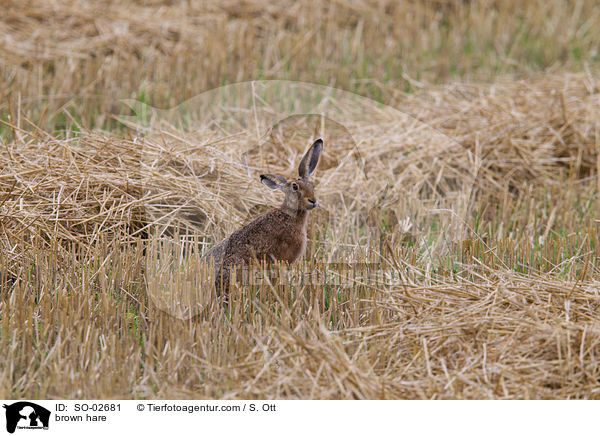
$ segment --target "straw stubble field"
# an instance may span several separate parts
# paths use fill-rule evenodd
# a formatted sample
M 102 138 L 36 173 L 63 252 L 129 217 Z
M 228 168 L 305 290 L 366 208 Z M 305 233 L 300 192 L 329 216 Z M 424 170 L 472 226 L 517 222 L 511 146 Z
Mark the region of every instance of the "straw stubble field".
M 171 59 L 169 26 L 147 30 L 148 21 L 121 18 L 127 41 L 148 46 L 136 59 L 134 47 L 116 44 L 104 58 L 121 55 L 122 81 L 102 82 L 114 72 L 109 63 L 100 68 L 98 57 L 72 56 L 107 43 L 93 32 L 112 34 L 107 23 L 74 6 L 71 21 L 92 33 L 78 39 L 57 30 L 51 48 L 29 57 L 15 48 L 5 58 L 4 77 L 22 69 L 1 91 L 9 96 L 3 120 L 0 165 L 0 350 L 0 398 L 259 398 L 380 399 L 479 398 L 600 398 L 600 252 L 599 183 L 600 82 L 591 70 L 568 72 L 576 66 L 564 44 L 538 51 L 563 69 L 531 72 L 522 78 L 495 78 L 492 84 L 470 84 L 424 65 L 420 56 L 408 57 L 445 84 L 422 85 L 416 93 L 397 92 L 386 100 L 402 112 L 372 103 L 376 110 L 358 119 L 345 94 L 329 94 L 338 118 L 301 115 L 270 124 L 248 111 L 252 123 L 199 123 L 192 129 L 173 124 L 145 132 L 142 117 L 128 118 L 129 131 L 105 110 L 111 90 L 127 98 L 140 89 L 134 66 Z M 309 241 L 305 258 L 293 267 L 279 265 L 279 275 L 258 269 L 249 282 L 233 291 L 228 315 L 216 304 L 198 263 L 200 251 L 282 199 L 259 184 L 258 174 L 267 171 L 291 177 L 309 141 L 318 135 L 325 139 L 324 155 L 315 176 L 323 209 L 312 212 L 308 229 Z M 362 4 L 336 12 L 365 18 L 330 32 L 309 20 L 308 2 L 297 2 L 299 21 L 285 27 L 286 9 L 270 9 L 271 30 L 283 47 L 312 22 L 311 36 L 325 52 L 343 43 L 334 37 L 348 28 L 361 33 L 347 51 L 368 63 L 370 70 L 362 74 L 383 79 L 386 64 L 368 61 L 360 43 L 376 36 L 377 7 Z M 281 64 L 285 78 L 319 81 L 332 76 L 343 86 L 373 98 L 390 95 L 381 87 L 351 88 L 358 83 L 344 82 L 351 63 L 315 77 L 310 61 L 266 50 L 265 63 Z M 424 54 L 439 28 L 461 35 L 461 16 L 478 17 L 475 5 L 412 6 L 416 15 L 440 10 L 447 25 L 426 30 L 413 52 Z M 222 32 L 248 32 L 242 25 L 267 19 L 252 13 L 252 1 L 239 8 L 205 11 L 207 19 L 223 19 Z M 598 42 L 584 30 L 598 15 L 594 7 L 579 1 L 570 44 L 590 49 Z M 235 57 L 230 66 L 214 52 L 208 53 L 228 79 L 257 78 L 258 68 Z M 512 57 L 546 37 L 535 11 L 526 9 L 523 18 L 538 37 L 513 47 Z M 35 103 L 31 82 L 43 87 L 45 93 L 62 97 L 58 73 L 79 96 Z M 21 20 L 2 22 L 14 35 L 44 18 L 11 10 Z M 168 79 L 145 76 L 155 98 L 168 104 Z M 500 1 L 496 6 L 497 33 L 514 24 L 507 18 L 514 4 Z M 192 53 L 181 51 L 176 81 L 191 77 Z M 492 53 L 477 51 L 483 75 L 497 72 Z M 171 5 L 157 12 L 183 21 L 184 10 Z M 76 102 L 88 89 L 103 94 L 85 106 Z M 45 8 L 48 23 L 61 22 L 61 11 Z M 550 19 L 563 12 L 558 1 L 545 10 Z M 174 81 L 170 86 L 184 98 L 192 96 Z M 401 81 L 385 85 L 395 89 L 411 77 L 394 74 Z M 191 20 L 188 30 L 198 36 L 197 23 Z M 247 36 L 259 45 L 264 35 Z M 109 44 L 122 41 L 117 31 Z

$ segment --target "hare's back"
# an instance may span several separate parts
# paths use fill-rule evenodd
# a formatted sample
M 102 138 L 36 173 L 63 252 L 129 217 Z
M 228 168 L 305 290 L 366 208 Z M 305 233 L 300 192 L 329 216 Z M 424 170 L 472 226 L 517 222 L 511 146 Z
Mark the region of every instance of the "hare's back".
M 212 263 L 218 267 L 221 263 L 224 257 L 227 247 L 228 239 L 226 239 L 211 248 L 203 257 L 204 261 L 209 264 Z
M 226 250 L 225 259 L 230 252 L 237 261 L 247 262 L 255 256 L 259 259 L 264 259 L 269 262 L 276 260 L 294 262 L 303 252 L 306 242 L 306 233 L 301 218 L 300 220 L 276 208 L 259 217 L 230 237 L 230 243 Z

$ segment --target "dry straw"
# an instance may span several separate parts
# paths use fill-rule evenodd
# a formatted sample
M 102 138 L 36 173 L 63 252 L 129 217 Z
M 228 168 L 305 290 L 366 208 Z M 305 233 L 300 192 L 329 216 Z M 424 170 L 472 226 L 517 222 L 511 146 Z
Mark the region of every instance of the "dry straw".
M 0 15 L 0 345 L 0 398 L 316 398 L 320 399 L 477 398 L 600 398 L 600 216 L 599 82 L 594 69 L 600 43 L 600 6 L 594 1 L 503 0 L 482 2 L 315 1 L 131 2 L 56 0 L 7 1 Z M 203 286 L 207 274 L 197 263 L 201 251 L 281 199 L 258 184 L 258 174 L 265 171 L 291 176 L 309 141 L 322 135 L 326 147 L 316 176 L 323 209 L 312 214 L 305 260 L 290 268 L 279 264 L 273 272 L 255 268 L 246 283 L 233 291 L 229 314 L 223 313 Z M 222 106 L 219 123 L 200 123 L 191 131 L 175 123 L 146 134 L 142 117 L 132 120 L 139 129 L 126 130 L 113 115 L 123 113 L 117 99 L 130 98 L 167 108 L 223 84 L 259 78 L 304 81 L 354 91 L 397 108 L 380 107 L 359 119 L 338 94 L 329 96 L 340 117 L 296 116 L 270 123 L 239 123 L 239 105 Z
M 426 83 L 445 82 L 456 77 L 488 79 L 504 73 L 523 75 L 540 69 L 565 67 L 578 70 L 597 61 L 600 39 L 600 7 L 596 1 L 501 0 L 477 2 L 443 0 L 426 2 L 386 0 L 347 1 L 288 0 L 271 3 L 260 0 L 232 0 L 217 2 L 125 2 L 117 7 L 109 0 L 86 2 L 75 0 L 4 1 L 0 24 L 0 111 L 5 112 L 19 101 L 45 123 L 61 128 L 73 123 L 67 114 L 87 126 L 111 126 L 109 117 L 115 98 L 142 98 L 154 105 L 171 106 L 222 84 L 262 78 L 300 80 L 334 86 L 389 101 L 398 90 L 418 90 Z
M 1 265 L 3 278 L 0 306 L 0 347 L 5 351 L 0 366 L 0 397 L 199 398 L 598 398 L 600 340 L 598 243 L 598 81 L 586 74 L 547 74 L 530 80 L 483 86 L 453 84 L 402 99 L 402 109 L 426 124 L 407 116 L 396 122 L 383 112 L 380 121 L 345 127 L 361 133 L 351 137 L 360 152 L 361 174 L 348 173 L 344 157 L 354 148 L 341 140 L 347 132 L 338 125 L 312 119 L 291 119 L 261 140 L 261 164 L 246 166 L 258 141 L 253 128 L 232 136 L 209 126 L 191 133 L 170 128 L 159 134 L 131 139 L 88 132 L 62 139 L 24 122 L 10 122 L 10 139 L 3 141 L 0 168 Z M 278 278 L 261 271 L 232 295 L 231 312 L 224 315 L 210 299 L 157 302 L 147 290 L 190 290 L 204 278 L 195 265 L 199 251 L 279 199 L 263 190 L 256 176 L 263 168 L 289 176 L 315 130 L 324 137 L 326 148 L 317 178 L 326 210 L 313 215 L 306 260 L 288 271 L 283 265 Z M 165 207 L 174 210 L 171 223 L 186 224 L 177 235 L 194 234 L 185 242 L 177 237 L 158 259 L 170 259 L 166 270 L 151 269 L 161 262 L 149 262 L 148 238 L 157 241 L 155 216 L 164 217 Z M 197 309 L 192 318 L 168 308 L 173 302 Z

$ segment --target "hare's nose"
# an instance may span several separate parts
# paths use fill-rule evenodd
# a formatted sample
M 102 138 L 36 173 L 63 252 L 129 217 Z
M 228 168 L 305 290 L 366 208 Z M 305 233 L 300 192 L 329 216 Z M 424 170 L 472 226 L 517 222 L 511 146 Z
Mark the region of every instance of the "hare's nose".
M 308 201 L 311 206 L 311 208 L 314 208 L 318 206 L 318 201 L 316 200 L 308 200 Z

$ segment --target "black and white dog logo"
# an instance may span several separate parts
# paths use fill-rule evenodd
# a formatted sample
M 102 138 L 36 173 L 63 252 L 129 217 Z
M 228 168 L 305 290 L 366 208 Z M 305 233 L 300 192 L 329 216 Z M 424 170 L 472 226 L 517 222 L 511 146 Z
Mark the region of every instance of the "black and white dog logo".
M 14 433 L 17 428 L 22 429 L 48 429 L 51 412 L 43 407 L 31 402 L 22 401 L 7 405 L 2 405 L 6 410 L 6 428 L 9 433 Z

